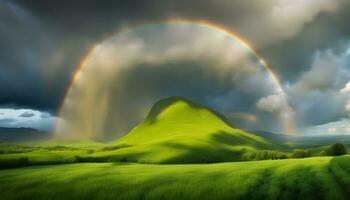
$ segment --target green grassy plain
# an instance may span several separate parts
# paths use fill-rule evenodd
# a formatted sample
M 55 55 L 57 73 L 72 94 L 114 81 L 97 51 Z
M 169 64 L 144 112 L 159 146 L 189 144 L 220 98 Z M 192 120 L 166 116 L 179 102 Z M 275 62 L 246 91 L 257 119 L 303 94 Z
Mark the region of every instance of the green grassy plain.
M 95 163 L 69 164 L 46 166 L 36 166 L 12 169 L 0 170 L 0 183 L 1 199 L 134 199 L 318 199 L 345 199 L 349 198 L 350 172 L 350 157 L 345 155 L 340 157 L 323 157 L 299 159 L 276 160 L 209 164 L 156 165 L 152 164 L 110 163 Z
M 350 156 L 328 157 L 319 157 L 292 159 L 295 155 L 320 156 L 322 151 L 328 150 L 331 146 L 313 145 L 276 144 L 261 137 L 230 126 L 222 116 L 214 111 L 178 97 L 174 97 L 158 101 L 145 119 L 120 140 L 105 143 L 88 140 L 84 141 L 61 141 L 55 140 L 19 143 L 0 143 L 0 199 L 41 199 L 45 200 L 56 199 L 217 199 L 331 199 L 350 199 Z

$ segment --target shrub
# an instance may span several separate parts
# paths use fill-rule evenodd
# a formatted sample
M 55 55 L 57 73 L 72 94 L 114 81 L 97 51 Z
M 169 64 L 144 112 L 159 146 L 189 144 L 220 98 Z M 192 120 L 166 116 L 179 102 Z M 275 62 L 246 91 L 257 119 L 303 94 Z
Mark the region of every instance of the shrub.
M 29 161 L 28 157 L 21 157 L 16 159 L 2 160 L 0 162 L 0 168 L 11 168 L 27 166 L 29 165 Z
M 319 153 L 319 156 L 327 156 L 328 152 L 329 151 L 323 150 Z
M 279 153 L 278 155 L 278 159 L 287 159 L 288 158 L 287 154 L 283 153 Z
M 74 155 L 73 162 L 78 162 L 76 163 L 82 162 L 83 158 L 82 160 L 82 157 L 81 157 L 77 155 L 75 157 Z
M 337 144 L 333 144 L 326 152 L 325 151 L 326 155 L 331 156 L 338 156 L 347 154 L 347 150 L 344 145 L 340 143 L 335 143 Z
M 310 157 L 311 155 L 311 153 L 309 151 L 305 150 L 294 150 L 292 154 L 292 158 L 303 158 Z
M 87 154 L 91 154 L 95 152 L 94 151 L 93 149 L 88 149 L 86 150 Z
M 247 155 L 245 156 L 245 160 L 269 160 L 284 159 L 288 158 L 287 154 L 282 152 L 277 151 L 263 150 L 262 151 L 258 151 Z
M 75 150 L 79 150 L 79 149 L 74 147 L 70 147 L 58 145 L 54 146 L 43 147 L 41 148 L 46 149 L 50 151 L 60 151 Z
M 76 163 L 95 163 L 108 162 L 109 160 L 109 158 L 107 157 L 83 157 L 76 155 L 75 157 L 74 155 L 73 162 Z
M 102 148 L 101 150 L 104 151 L 112 151 L 117 150 L 123 148 L 131 147 L 133 145 L 123 144 L 119 144 L 121 145 L 111 146 L 107 146 Z

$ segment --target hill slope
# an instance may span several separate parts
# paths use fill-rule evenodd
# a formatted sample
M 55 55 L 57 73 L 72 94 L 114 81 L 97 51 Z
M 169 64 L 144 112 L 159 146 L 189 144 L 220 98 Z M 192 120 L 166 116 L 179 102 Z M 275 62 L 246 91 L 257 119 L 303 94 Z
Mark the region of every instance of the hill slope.
M 214 111 L 179 97 L 172 97 L 158 101 L 152 108 L 145 120 L 133 129 L 125 136 L 116 142 L 117 145 L 127 147 L 116 150 L 112 156 L 110 151 L 108 154 L 114 158 L 118 157 L 123 160 L 150 163 L 195 163 L 216 162 L 242 160 L 246 153 L 260 149 L 270 149 L 274 147 L 273 144 L 258 136 L 233 128 L 227 124 L 222 116 Z

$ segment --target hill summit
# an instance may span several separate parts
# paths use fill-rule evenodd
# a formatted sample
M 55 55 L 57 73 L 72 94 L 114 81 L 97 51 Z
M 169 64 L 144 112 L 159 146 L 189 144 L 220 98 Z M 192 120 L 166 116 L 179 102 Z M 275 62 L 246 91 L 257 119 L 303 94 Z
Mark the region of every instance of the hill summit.
M 196 103 L 179 96 L 172 96 L 174 97 L 170 97 L 160 100 L 154 104 L 146 118 L 146 120 L 150 121 L 154 121 L 162 112 L 163 111 L 170 108 L 171 107 L 177 106 L 179 104 L 183 104 L 183 109 L 175 109 L 170 113 L 175 116 L 178 117 L 178 111 L 186 111 L 193 114 L 197 111 L 194 109 L 200 109 L 204 108 L 211 112 L 211 114 L 216 115 L 216 117 L 221 119 L 222 121 L 227 122 L 226 118 L 224 116 L 217 112 L 207 107 L 202 106 Z M 184 113 L 179 113 L 182 114 Z
M 116 156 L 120 156 L 129 161 L 133 161 L 149 163 L 192 163 L 215 162 L 241 160 L 243 155 L 249 151 L 261 149 L 267 149 L 271 148 L 271 143 L 260 137 L 232 127 L 228 124 L 222 115 L 211 109 L 180 97 L 170 97 L 156 102 L 145 119 L 125 136 L 117 141 L 117 145 L 126 146 L 128 148 L 122 148 L 116 151 Z

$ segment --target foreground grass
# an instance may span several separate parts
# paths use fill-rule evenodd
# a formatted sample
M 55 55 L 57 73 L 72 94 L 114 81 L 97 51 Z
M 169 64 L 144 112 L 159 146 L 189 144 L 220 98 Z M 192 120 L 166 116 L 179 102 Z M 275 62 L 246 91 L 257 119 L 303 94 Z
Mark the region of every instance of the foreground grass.
M 30 167 L 0 170 L 0 183 L 1 199 L 128 199 L 345 199 L 349 197 L 350 175 L 350 157 L 343 156 L 336 158 L 330 157 L 268 161 L 237 162 L 231 163 L 209 164 L 163 165 L 141 164 L 99 163 L 72 164 Z

